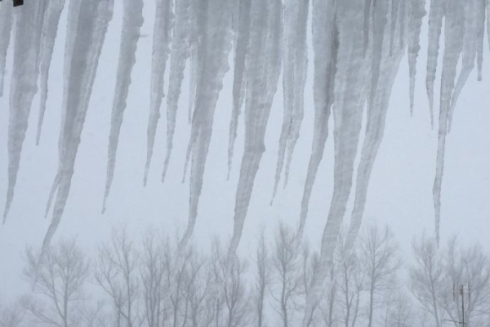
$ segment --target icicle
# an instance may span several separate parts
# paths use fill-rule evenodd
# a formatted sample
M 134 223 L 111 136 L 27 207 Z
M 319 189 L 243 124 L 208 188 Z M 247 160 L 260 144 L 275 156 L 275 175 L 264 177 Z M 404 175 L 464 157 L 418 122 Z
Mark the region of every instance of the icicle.
M 337 14 L 339 34 L 339 47 L 335 88 L 335 103 L 333 107 L 334 121 L 335 162 L 334 169 L 334 190 L 327 222 L 324 231 L 321 248 L 321 252 L 318 272 L 314 275 L 311 288 L 306 300 L 305 314 L 302 325 L 306 327 L 311 319 L 321 294 L 323 283 L 331 270 L 334 250 L 351 191 L 355 160 L 361 127 L 363 108 L 367 83 L 369 54 L 365 57 L 362 24 L 362 0 L 346 0 L 337 2 Z
M 448 127 L 449 113 L 451 106 L 451 98 L 454 88 L 457 64 L 463 45 L 464 28 L 463 24 L 464 16 L 464 3 L 458 0 L 448 0 L 446 14 L 445 35 L 445 47 L 442 72 L 439 121 L 438 145 L 436 169 L 436 174 L 433 189 L 433 193 L 435 212 L 435 230 L 437 243 L 439 244 L 440 238 L 441 198 L 441 190 L 444 165 L 445 144 Z
M 110 192 L 114 175 L 119 137 L 120 131 L 123 121 L 124 112 L 127 106 L 126 102 L 131 82 L 131 75 L 136 59 L 137 44 L 140 36 L 140 29 L 144 22 L 143 15 L 143 0 L 123 0 L 124 10 L 124 14 L 118 68 L 113 103 L 110 135 L 108 149 L 108 159 L 106 181 L 102 212 L 106 211 L 106 202 Z
M 306 79 L 307 57 L 306 29 L 308 16 L 309 0 L 287 0 L 285 3 L 284 16 L 285 52 L 283 66 L 283 83 L 284 109 L 282 129 L 279 141 L 278 158 L 276 169 L 273 199 L 276 195 L 287 152 L 285 184 L 286 186 L 288 173 L 294 150 L 299 134 L 300 129 L 304 114 L 304 88 Z
M 15 40 L 13 70 L 11 79 L 10 100 L 10 110 L 8 140 L 8 152 L 9 156 L 7 197 L 3 220 L 5 223 L 14 196 L 14 192 L 21 158 L 21 153 L 26 131 L 33 98 L 37 91 L 38 65 L 39 60 L 38 56 L 39 52 L 42 26 L 46 5 L 46 1 L 27 2 L 23 7 L 16 11 L 15 20 Z
M 434 86 L 439 50 L 439 42 L 441 34 L 443 18 L 444 16 L 446 0 L 431 0 L 430 4 L 429 25 L 429 33 L 428 50 L 427 67 L 426 86 L 428 95 L 431 119 L 431 126 L 433 126 L 434 116 L 433 112 L 434 110 L 433 102 L 434 94 Z
M 407 26 L 406 27 L 407 19 L 407 10 L 408 5 L 407 1 L 402 1 L 400 5 L 399 11 L 399 23 L 400 27 L 398 30 L 398 34 L 399 32 L 398 38 L 399 48 L 402 49 L 406 46 L 407 42 L 405 35 Z
M 295 97 L 294 93 L 295 77 L 295 62 L 294 57 L 295 35 L 298 25 L 298 19 L 299 1 L 291 0 L 286 0 L 284 6 L 284 49 L 283 72 L 283 105 L 284 109 L 283 116 L 283 121 L 279 140 L 278 153 L 278 157 L 275 175 L 275 180 L 271 204 L 274 199 L 277 192 L 284 164 L 287 146 L 291 131 Z
M 402 18 L 405 12 L 401 10 L 396 12 L 398 18 L 391 16 L 390 21 L 396 20 L 400 23 L 395 27 L 395 31 L 386 28 L 381 32 L 385 35 L 382 47 L 381 65 L 379 67 L 379 79 L 376 90 L 374 90 L 374 98 L 367 111 L 367 123 L 360 162 L 357 171 L 357 175 L 354 206 L 351 217 L 349 230 L 344 247 L 346 253 L 350 253 L 358 236 L 361 225 L 368 189 L 371 174 L 384 133 L 385 125 L 385 121 L 394 80 L 399 69 L 400 63 L 405 51 L 405 48 L 393 47 L 393 43 L 400 44 L 406 44 L 405 39 L 405 34 L 400 32 L 406 29 L 401 23 L 407 21 Z M 388 42 L 390 34 L 396 36 Z
M 198 32 L 196 24 L 197 20 L 196 5 L 194 4 L 190 9 L 190 67 L 189 90 L 189 94 L 188 103 L 189 101 L 188 110 L 188 122 L 190 125 L 192 121 L 192 117 L 194 110 L 194 102 L 196 94 L 196 89 L 197 77 L 199 70 L 198 60 L 197 56 L 198 44 Z
M 364 3 L 364 15 L 363 19 L 364 41 L 364 53 L 366 53 L 369 43 L 370 30 L 371 20 L 371 8 L 373 0 L 365 0 Z
M 477 0 L 478 9 L 477 7 L 478 15 L 478 23 L 477 21 L 478 29 L 478 42 L 477 57 L 478 71 L 477 80 L 482 81 L 483 58 L 484 36 L 485 27 L 486 11 L 486 7 L 487 5 L 486 0 Z
M 69 9 L 68 31 L 65 58 L 65 80 L 62 127 L 59 145 L 59 154 L 60 160 L 57 174 L 53 186 L 53 190 L 57 188 L 56 198 L 51 223 L 46 233 L 43 243 L 43 254 L 49 245 L 62 217 L 69 193 L 74 169 L 75 161 L 86 115 L 100 55 L 109 22 L 112 18 L 113 0 L 99 0 L 95 6 L 90 0 L 72 0 Z
M 173 14 L 172 10 L 173 4 L 173 0 L 158 0 L 157 4 L 154 30 L 152 60 L 151 85 L 150 108 L 149 121 L 147 133 L 148 142 L 147 149 L 147 157 L 144 176 L 144 185 L 146 185 L 153 152 L 156 132 L 160 115 L 160 109 L 164 93 L 164 77 L 166 66 L 170 51 L 171 33 L 173 25 Z
M 167 151 L 164 164 L 164 168 L 162 176 L 162 181 L 164 181 L 167 171 L 172 151 L 178 105 L 186 62 L 190 55 L 190 16 L 191 0 L 177 0 L 175 6 L 175 23 L 173 35 L 173 39 L 171 57 L 170 72 L 169 87 L 167 101 Z
M 188 103 L 189 101 L 188 110 L 188 123 L 191 124 L 192 122 L 192 118 L 194 110 L 194 102 L 196 94 L 196 90 L 197 76 L 199 70 L 197 60 L 198 60 L 197 55 L 197 47 L 196 42 L 194 39 L 191 43 L 190 54 L 190 69 L 189 90 L 189 96 Z
M 323 157 L 324 149 L 328 134 L 328 123 L 332 104 L 334 100 L 334 86 L 338 46 L 338 32 L 335 25 L 336 24 L 334 0 L 312 0 L 313 9 L 312 13 L 313 27 L 312 33 L 313 37 L 312 43 L 314 52 L 314 100 L 315 108 L 314 131 L 312 149 L 302 198 L 300 220 L 298 231 L 299 238 L 302 237 L 307 217 L 310 198 L 320 163 Z
M 186 231 L 179 245 L 181 249 L 185 248 L 192 235 L 196 220 L 200 195 L 202 190 L 205 167 L 211 136 L 215 109 L 219 94 L 222 88 L 222 79 L 229 68 L 228 63 L 228 55 L 231 48 L 232 29 L 231 8 L 230 0 L 201 0 L 196 3 L 196 29 L 198 40 L 197 44 L 198 71 L 196 87 L 195 100 L 196 107 L 193 115 L 191 135 L 192 149 L 192 158 L 190 184 L 190 198 L 189 219 Z
M 236 198 L 234 222 L 234 231 L 229 250 L 229 258 L 234 256 L 240 241 L 256 175 L 258 171 L 262 156 L 265 150 L 264 139 L 273 99 L 276 92 L 281 66 L 282 12 L 281 14 L 282 0 L 272 0 L 268 2 L 268 6 L 264 6 L 262 0 L 253 0 L 252 9 L 252 21 L 250 33 L 250 54 L 246 64 L 248 68 L 246 80 L 249 81 L 246 94 L 245 125 L 245 148 L 242 160 Z
M 400 0 L 395 0 L 391 0 L 391 22 L 390 43 L 390 53 L 394 53 L 393 52 L 395 44 L 395 39 L 396 35 L 395 34 L 397 29 L 398 17 L 398 11 L 400 6 Z M 407 1 L 405 0 L 401 0 L 403 2 Z
M 61 174 L 57 173 L 53 182 L 49 195 L 46 207 L 45 214 L 44 218 L 47 218 L 49 211 L 51 207 L 54 196 L 58 188 L 60 179 L 60 175 Z
M 7 51 L 9 47 L 11 35 L 12 27 L 12 6 L 7 2 L 2 2 L 0 5 L 0 97 L 4 96 L 3 95 L 4 81 L 6 62 Z
M 301 0 L 299 3 L 297 25 L 296 30 L 293 36 L 295 40 L 293 49 L 292 49 L 294 56 L 294 102 L 293 113 L 291 121 L 291 129 L 289 133 L 289 138 L 287 146 L 287 158 L 286 163 L 284 184 L 286 187 L 289 177 L 289 173 L 296 144 L 299 138 L 301 125 L 304 117 L 304 94 L 307 75 L 308 60 L 307 31 L 309 7 L 309 0 Z
M 487 36 L 487 40 L 489 44 L 489 48 L 490 46 L 490 10 L 490 5 L 489 0 L 481 0 L 487 3 L 485 3 L 486 8 L 485 11 L 487 19 L 486 18 Z
M 52 59 L 55 42 L 57 35 L 60 18 L 62 12 L 65 5 L 65 0 L 52 0 L 48 2 L 48 6 L 46 10 L 46 16 L 42 30 L 40 64 L 39 63 L 40 75 L 40 92 L 41 96 L 38 123 L 38 127 L 36 139 L 36 144 L 39 145 L 46 106 L 48 94 L 48 90 L 49 72 Z
M 374 102 L 379 80 L 380 68 L 382 62 L 383 50 L 383 46 L 385 37 L 384 32 L 388 22 L 387 18 L 388 12 L 388 0 L 377 0 L 373 6 L 373 31 L 372 52 L 371 73 L 370 94 L 368 100 L 368 104 L 370 107 L 374 106 Z M 389 54 L 391 54 L 392 48 L 392 44 L 390 40 Z
M 228 180 L 231 172 L 233 155 L 234 151 L 234 146 L 237 134 L 238 121 L 244 96 L 246 81 L 244 77 L 246 74 L 246 63 L 249 51 L 248 47 L 249 43 L 251 23 L 251 12 L 250 14 L 252 0 L 242 0 L 239 7 L 238 28 L 236 39 L 236 45 L 233 90 L 233 108 L 229 131 L 228 160 Z
M 464 2 L 464 25 L 461 27 L 464 32 L 462 67 L 460 74 L 457 81 L 451 101 L 451 105 L 448 114 L 448 131 L 451 131 L 454 112 L 459 96 L 462 90 L 475 66 L 475 60 L 477 56 L 479 39 L 478 36 L 478 32 L 479 26 L 478 26 L 480 14 L 478 8 L 477 0 L 469 0 Z
M 410 99 L 410 112 L 413 113 L 414 101 L 415 86 L 417 67 L 417 60 L 420 49 L 420 35 L 421 31 L 422 21 L 426 14 L 425 8 L 426 4 L 426 0 L 411 0 L 409 3 L 409 20 L 408 43 L 408 59 L 409 65 L 410 87 L 409 93 Z

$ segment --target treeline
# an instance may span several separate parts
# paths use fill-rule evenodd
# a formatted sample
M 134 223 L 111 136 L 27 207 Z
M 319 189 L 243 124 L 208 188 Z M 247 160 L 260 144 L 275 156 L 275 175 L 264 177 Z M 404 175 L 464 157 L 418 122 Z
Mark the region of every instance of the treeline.
M 137 238 L 124 229 L 115 230 L 107 242 L 100 245 L 92 258 L 73 240 L 62 240 L 52 246 L 43 255 L 31 249 L 25 251 L 24 280 L 30 284 L 31 291 L 12 303 L 0 305 L 0 327 L 50 326 L 69 327 L 243 327 L 301 326 L 305 302 L 312 281 L 321 265 L 317 253 L 311 250 L 307 240 L 297 240 L 294 231 L 280 224 L 273 238 L 260 237 L 255 252 L 245 258 L 229 257 L 226 246 L 216 239 L 208 252 L 192 246 L 182 251 L 166 237 L 153 232 Z M 311 326 L 344 327 L 364 326 L 371 327 L 462 326 L 464 309 L 465 326 L 490 326 L 490 262 L 488 254 L 479 246 L 464 247 L 455 238 L 439 249 L 432 239 L 423 237 L 413 242 L 413 255 L 406 257 L 411 259 L 404 263 L 394 235 L 388 228 L 366 227 L 351 250 L 345 236 L 340 238 L 328 280 L 317 304 L 315 314 L 307 323 Z

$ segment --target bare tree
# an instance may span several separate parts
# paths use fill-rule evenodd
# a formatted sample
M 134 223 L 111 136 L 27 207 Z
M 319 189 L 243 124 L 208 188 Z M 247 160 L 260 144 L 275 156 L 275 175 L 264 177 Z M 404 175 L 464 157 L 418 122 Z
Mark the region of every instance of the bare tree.
M 86 327 L 104 327 L 109 325 L 108 320 L 107 322 L 107 317 L 104 312 L 104 303 L 101 301 L 97 301 L 96 305 L 88 305 L 85 307 L 81 308 L 80 318 L 79 325 Z
M 211 314 L 212 310 L 210 305 L 206 302 L 209 296 L 209 291 L 211 287 L 212 273 L 207 269 L 205 260 L 196 254 L 195 254 L 189 258 L 188 265 L 186 265 L 183 295 L 186 305 L 186 320 L 188 321 L 188 325 L 194 327 L 209 325 L 213 320 Z
M 438 249 L 435 240 L 425 238 L 425 236 L 419 241 L 414 241 L 412 246 L 415 263 L 409 270 L 409 280 L 410 290 L 424 310 L 430 314 L 434 319 L 435 326 L 440 327 L 442 323 L 442 319 L 440 297 L 440 292 L 444 285 L 444 273 L 442 263 L 442 255 Z
M 336 315 L 336 306 L 335 306 L 338 290 L 337 291 L 338 286 L 336 281 L 335 266 L 332 266 L 330 271 L 328 283 L 326 283 L 325 288 L 325 296 L 322 301 L 320 311 L 322 318 L 322 320 L 326 327 L 331 327 L 336 326 L 338 322 Z
M 137 268 L 139 264 L 139 258 L 132 239 L 128 235 L 126 230 L 124 229 L 114 230 L 110 241 L 99 247 L 97 264 L 95 268 L 95 278 L 97 283 L 111 299 L 115 317 L 115 323 L 116 327 L 126 326 L 133 327 L 141 325 L 143 320 L 138 311 L 139 289 L 139 282 Z
M 256 315 L 256 323 L 258 327 L 262 327 L 265 325 L 264 318 L 265 320 L 264 313 L 266 295 L 266 291 L 269 287 L 271 280 L 270 266 L 269 257 L 269 252 L 265 241 L 265 237 L 262 231 L 255 257 L 256 273 L 255 281 L 254 298 L 255 307 Z
M 315 276 L 318 272 L 320 262 L 319 261 L 319 257 L 317 252 L 312 253 L 308 242 L 303 241 L 301 255 L 301 270 L 302 288 L 302 292 L 304 296 L 304 302 L 307 298 L 312 285 L 313 280 Z M 315 314 L 312 314 L 309 318 L 307 322 L 307 326 L 312 326 L 315 322 Z M 315 313 L 318 306 L 318 302 L 314 307 L 314 311 Z M 302 240 L 298 239 L 296 241 L 299 243 Z M 298 248 L 300 246 L 298 243 Z
M 372 327 L 374 322 L 375 315 L 375 311 L 384 293 L 392 287 L 398 270 L 400 266 L 400 262 L 398 256 L 398 246 L 391 231 L 386 227 L 382 230 L 376 226 L 369 226 L 364 232 L 360 239 L 360 260 L 362 267 L 366 274 L 366 286 L 368 293 L 367 316 L 368 318 L 367 327 Z
M 227 322 L 226 327 L 232 327 L 249 326 L 249 322 L 251 317 L 250 312 L 250 304 L 244 276 L 246 272 L 248 265 L 246 261 L 237 258 L 234 260 L 228 260 L 226 264 L 227 274 L 223 286 L 224 296 L 227 309 Z
M 34 253 L 31 248 L 26 250 L 26 266 L 24 270 L 24 277 L 33 285 L 33 295 L 29 295 L 24 297 L 21 302 L 23 307 L 39 322 L 48 325 L 64 327 L 70 326 L 79 319 L 80 313 L 78 309 L 83 299 L 83 293 L 84 285 L 89 275 L 89 271 L 85 256 L 81 249 L 77 246 L 75 240 L 65 241 L 63 240 L 53 246 L 49 246 L 43 254 L 39 252 Z
M 249 319 L 251 318 L 249 296 L 245 286 L 245 280 L 244 276 L 248 266 L 247 262 L 236 257 L 230 257 L 221 245 L 216 239 L 213 243 L 210 263 L 213 276 L 213 282 L 212 293 L 215 304 L 214 317 L 216 326 L 236 327 L 243 326 L 249 326 Z
M 189 299 L 185 297 L 185 292 L 189 285 L 190 280 L 189 275 L 189 266 L 192 260 L 194 265 L 198 260 L 196 256 L 195 249 L 193 246 L 189 246 L 187 249 L 179 251 L 176 255 L 175 259 L 172 265 L 173 272 L 170 276 L 171 283 L 170 300 L 172 320 L 172 327 L 185 326 L 188 317 L 189 305 Z M 183 322 L 179 322 L 181 317 L 182 317 Z
M 172 248 L 167 240 L 158 240 L 156 234 L 151 231 L 145 235 L 143 241 L 143 247 L 141 255 L 141 266 L 140 271 L 142 290 L 143 305 L 145 310 L 145 314 L 148 327 L 163 327 L 168 318 L 169 311 L 167 297 L 170 292 L 171 280 L 172 275 L 171 266 L 175 256 L 172 253 Z
M 23 308 L 17 303 L 6 306 L 0 306 L 0 327 L 19 327 L 23 326 L 24 316 Z
M 384 320 L 383 327 L 409 327 L 413 326 L 413 310 L 411 300 L 409 296 L 407 296 L 401 287 L 397 283 L 397 286 L 393 288 L 385 295 L 384 302 L 384 311 L 385 311 L 383 319 Z
M 360 304 L 361 304 L 361 293 L 363 290 L 364 279 L 365 277 L 361 270 L 361 266 L 359 260 L 359 242 L 349 253 L 345 247 L 346 234 L 341 231 L 335 255 L 337 266 L 337 276 L 336 276 L 339 293 L 339 311 L 342 316 L 341 320 L 343 325 L 346 327 L 355 327 L 358 320 Z
M 300 249 L 296 237 L 291 230 L 281 224 L 278 231 L 275 236 L 275 243 L 274 251 L 272 256 L 273 270 L 275 274 L 276 289 L 278 294 L 271 292 L 271 294 L 277 303 L 278 307 L 274 307 L 281 317 L 283 327 L 289 327 L 292 320 L 293 311 L 297 305 L 298 296 L 303 292 L 302 287 L 302 279 L 300 271 L 301 267 Z
M 450 319 L 456 326 L 463 322 L 463 306 L 464 308 L 464 321 L 467 326 L 474 325 L 480 325 L 484 320 L 490 306 L 490 263 L 489 258 L 478 245 L 466 248 L 462 248 L 455 237 L 448 242 L 444 263 L 444 271 L 446 276 L 444 288 L 440 292 L 441 303 Z M 451 292 L 451 285 L 453 289 Z

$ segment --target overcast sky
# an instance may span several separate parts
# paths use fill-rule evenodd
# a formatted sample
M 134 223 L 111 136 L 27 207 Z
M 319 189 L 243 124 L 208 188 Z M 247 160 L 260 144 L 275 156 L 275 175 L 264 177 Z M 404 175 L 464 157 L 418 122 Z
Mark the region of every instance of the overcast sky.
M 101 214 L 106 168 L 108 139 L 122 18 L 122 3 L 115 0 L 115 14 L 109 28 L 102 54 L 77 159 L 70 197 L 55 240 L 77 235 L 79 242 L 89 250 L 110 234 L 112 227 L 123 223 L 136 233 L 157 227 L 174 234 L 177 229 L 182 233 L 187 223 L 189 191 L 188 181 L 181 183 L 185 153 L 191 130 L 187 120 L 188 78 L 185 82 L 177 119 L 174 151 L 165 184 L 160 182 L 165 152 L 166 122 L 164 105 L 157 135 L 157 140 L 148 185 L 142 186 L 146 149 L 154 3 L 146 0 L 145 16 L 127 108 L 120 138 L 115 178 L 106 213 Z M 405 253 L 409 251 L 413 236 L 422 234 L 433 235 L 434 226 L 432 192 L 436 156 L 437 130 L 431 130 L 427 97 L 425 91 L 425 77 L 427 21 L 425 19 L 422 34 L 422 50 L 419 60 L 414 116 L 410 117 L 408 94 L 408 65 L 405 57 L 394 86 L 387 118 L 385 135 L 373 170 L 363 222 L 387 223 L 391 226 Z M 488 215 L 490 208 L 490 60 L 484 64 L 483 82 L 476 82 L 476 72 L 472 75 L 461 96 L 457 107 L 452 131 L 447 140 L 446 162 L 442 195 L 442 214 L 441 233 L 443 241 L 455 233 L 464 241 L 478 241 L 490 250 L 490 222 Z M 22 252 L 26 245 L 40 246 L 50 220 L 43 218 L 48 195 L 58 164 L 58 139 L 60 127 L 66 14 L 65 10 L 55 49 L 50 78 L 50 92 L 41 144 L 34 146 L 39 104 L 39 96 L 34 99 L 19 172 L 15 197 L 7 223 L 0 227 L 0 294 L 8 298 L 21 293 Z M 295 226 L 298 221 L 301 200 L 311 146 L 314 111 L 312 99 L 312 54 L 310 54 L 309 76 L 306 88 L 306 112 L 294 158 L 288 187 L 279 191 L 274 204 L 270 206 L 282 118 L 282 86 L 276 95 L 266 135 L 266 149 L 257 178 L 239 252 L 245 253 L 256 244 L 258 231 L 263 227 L 270 232 L 280 220 Z M 231 90 L 233 75 L 229 70 L 217 107 L 195 234 L 195 241 L 207 246 L 211 237 L 219 235 L 227 239 L 231 238 L 236 188 L 243 145 L 243 114 L 240 123 L 231 181 L 226 181 L 227 163 L 228 131 L 232 105 Z M 331 199 L 333 180 L 333 138 L 329 137 L 325 154 L 314 188 L 306 230 L 309 240 L 318 248 Z M 8 88 L 0 102 L 0 195 L 2 212 L 7 187 Z M 7 89 L 11 71 L 12 55 L 10 50 L 7 66 Z M 490 58 L 486 49 L 484 58 Z

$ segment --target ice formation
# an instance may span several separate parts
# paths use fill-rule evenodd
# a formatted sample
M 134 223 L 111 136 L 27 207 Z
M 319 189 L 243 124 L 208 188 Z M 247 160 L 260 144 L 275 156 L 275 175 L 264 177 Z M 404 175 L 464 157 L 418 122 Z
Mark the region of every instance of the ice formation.
M 239 1 L 239 4 L 236 15 L 236 21 L 234 30 L 235 34 L 235 59 L 234 72 L 233 95 L 233 101 L 232 116 L 230 124 L 228 152 L 228 179 L 230 174 L 232 166 L 232 162 L 234 151 L 234 146 L 237 135 L 238 121 L 244 97 L 246 84 L 245 77 L 245 67 L 247 59 L 249 55 L 249 45 L 251 22 L 251 14 L 252 0 Z
M 310 198 L 318 169 L 323 157 L 324 150 L 328 135 L 328 123 L 334 98 L 334 91 L 336 71 L 336 65 L 339 45 L 338 34 L 338 30 L 336 24 L 336 9 L 334 0 L 313 0 L 312 4 L 313 6 L 313 29 L 312 27 L 315 72 L 314 73 L 314 101 L 315 107 L 314 132 L 312 150 L 308 167 L 301 205 L 300 220 L 298 233 L 301 237 L 303 233 L 307 217 Z
M 245 105 L 245 147 L 242 159 L 239 180 L 237 188 L 234 221 L 234 229 L 229 252 L 234 255 L 239 244 L 256 176 L 262 156 L 265 151 L 264 138 L 274 95 L 276 91 L 280 71 L 281 59 L 282 29 L 281 0 L 270 0 L 265 7 L 262 0 L 252 0 L 252 18 L 250 24 L 250 34 L 247 53 L 245 78 L 247 82 Z
M 38 67 L 42 29 L 38 27 L 43 25 L 44 16 L 46 7 L 46 1 L 28 2 L 21 10 L 17 12 L 14 19 L 15 23 L 14 40 L 15 38 L 14 55 L 10 92 L 10 111 L 8 137 L 8 152 L 9 156 L 7 197 L 4 214 L 4 222 L 5 222 L 13 200 L 15 187 L 21 159 L 21 154 L 24 140 L 28 125 L 29 116 L 33 99 L 37 91 Z M 5 34 L 8 35 L 8 27 Z
M 426 14 L 425 5 L 426 7 L 426 0 L 412 0 L 407 3 L 409 8 L 408 19 L 408 50 L 409 73 L 410 83 L 409 95 L 410 99 L 410 110 L 413 112 L 415 93 L 416 70 L 418 56 L 420 49 L 420 36 L 423 19 Z
M 164 95 L 164 76 L 170 51 L 171 33 L 173 26 L 173 0 L 158 0 L 156 3 L 156 12 L 153 39 L 152 64 L 151 81 L 150 110 L 147 136 L 148 140 L 147 157 L 144 176 L 144 185 L 146 185 L 154 147 L 156 131 L 160 117 L 160 109 Z
M 56 191 L 56 197 L 54 205 L 52 220 L 44 239 L 43 249 L 47 248 L 60 222 L 69 195 L 76 157 L 95 77 L 99 59 L 109 22 L 112 18 L 113 0 L 100 0 L 95 7 L 89 0 L 71 0 L 69 8 L 68 31 L 65 54 L 64 91 L 62 124 L 59 143 L 59 165 L 52 192 Z
M 191 0 L 177 0 L 175 4 L 175 12 L 176 20 L 173 32 L 173 41 L 172 46 L 168 98 L 167 96 L 167 151 L 164 164 L 164 168 L 162 176 L 162 181 L 164 180 L 169 166 L 173 143 L 178 105 L 181 90 L 181 86 L 183 81 L 186 61 L 190 58 L 191 31 Z
M 190 198 L 189 219 L 186 231 L 180 242 L 180 247 L 184 249 L 192 235 L 197 217 L 199 200 L 202 189 L 206 162 L 212 131 L 215 109 L 219 94 L 223 86 L 222 79 L 229 68 L 228 63 L 228 57 L 232 44 L 232 5 L 230 1 L 214 0 L 196 0 L 194 4 L 195 8 L 195 28 L 197 40 L 197 46 L 195 58 L 197 70 L 190 72 L 195 75 L 195 106 L 192 119 L 191 135 L 188 148 L 191 157 Z
M 284 184 L 287 185 L 289 170 L 295 146 L 299 137 L 300 128 L 304 115 L 304 90 L 306 81 L 307 67 L 307 26 L 309 7 L 309 0 L 285 0 L 284 5 L 284 35 L 285 41 L 283 67 L 283 85 L 284 109 L 282 129 L 279 141 L 279 149 L 274 188 L 273 197 L 275 196 L 283 169 L 286 160 L 285 178 Z
M 6 63 L 7 49 L 8 51 L 11 36 L 12 26 L 12 7 L 7 5 L 0 5 L 0 97 L 4 96 L 3 95 L 4 87 L 4 82 Z
M 49 72 L 53 54 L 55 42 L 57 34 L 60 17 L 65 5 L 65 0 L 52 0 L 47 3 L 46 16 L 43 23 L 42 30 L 39 68 L 41 100 L 38 122 L 38 129 L 37 133 L 36 144 L 39 144 L 42 128 L 48 95 L 48 90 Z
M 183 249 L 191 238 L 197 217 L 216 106 L 230 57 L 234 64 L 233 100 L 228 145 L 228 165 L 231 169 L 241 110 L 244 106 L 245 142 L 236 194 L 233 236 L 229 253 L 234 254 L 239 244 L 256 177 L 265 148 L 264 139 L 272 104 L 282 71 L 284 111 L 273 191 L 274 195 L 284 171 L 286 182 L 303 119 L 308 57 L 308 27 L 311 23 L 313 56 L 314 131 L 311 154 L 301 203 L 298 236 L 302 235 L 306 224 L 310 199 L 328 135 L 329 120 L 333 115 L 334 161 L 334 190 L 321 246 L 320 271 L 315 278 L 306 306 L 304 325 L 308 325 L 322 284 L 330 268 L 340 226 L 346 218 L 350 218 L 347 248 L 355 242 L 362 219 L 372 169 L 382 140 L 392 85 L 404 54 L 408 56 L 410 108 L 413 108 L 421 29 L 424 17 L 428 14 L 428 56 L 426 66 L 426 85 L 433 125 L 434 97 L 438 60 L 442 58 L 436 175 L 433 190 L 437 239 L 441 217 L 441 191 L 446 137 L 451 128 L 458 98 L 475 67 L 481 80 L 485 26 L 490 31 L 489 8 L 486 0 L 310 0 L 291 0 L 157 0 L 154 25 L 147 156 L 144 177 L 147 181 L 164 94 L 164 76 L 170 58 L 168 94 L 166 105 L 167 125 L 166 152 L 162 178 L 169 169 L 180 95 L 188 61 L 189 84 L 189 120 L 192 124 L 184 172 L 190 164 L 190 197 L 188 227 L 180 243 Z M 64 0 L 38 0 L 13 9 L 7 1 L 0 2 L 0 96 L 2 96 L 8 49 L 12 47 L 13 63 L 10 84 L 10 109 L 8 139 L 9 165 L 5 220 L 12 203 L 31 106 L 39 81 L 40 93 L 39 139 L 48 92 L 49 70 Z M 61 219 L 69 194 L 77 152 L 105 34 L 112 15 L 113 0 L 99 0 L 95 6 L 90 0 L 68 0 L 67 34 L 65 47 L 64 86 L 61 133 L 59 139 L 59 165 L 48 200 L 48 210 L 54 200 L 53 219 L 43 242 L 48 245 Z M 122 36 L 112 111 L 104 207 L 114 178 L 119 132 L 122 125 L 140 31 L 143 23 L 143 0 L 125 0 Z M 346 207 L 350 196 L 354 196 L 354 207 L 349 217 Z M 366 107 L 366 134 L 361 135 L 363 112 Z M 361 156 L 356 168 L 356 155 L 360 148 Z M 444 50 L 440 51 L 440 40 L 444 40 Z
M 347 0 L 336 3 L 336 23 L 338 30 L 338 53 L 336 63 L 333 112 L 334 120 L 334 150 L 335 154 L 334 175 L 334 189 L 328 216 L 322 239 L 319 269 L 318 273 L 314 276 L 311 288 L 307 299 L 303 324 L 306 326 L 311 319 L 324 282 L 332 265 L 333 255 L 338 235 L 342 224 L 351 190 L 354 174 L 354 164 L 360 135 L 364 103 L 371 93 L 368 87 L 370 81 L 378 75 L 372 70 L 370 56 L 366 54 L 363 33 L 363 11 L 357 9 L 362 7 L 362 0 Z M 374 32 L 383 22 L 382 13 L 387 7 L 382 5 L 380 1 L 376 1 L 372 9 L 376 13 L 372 15 L 379 17 L 377 21 L 373 20 Z M 374 49 L 376 43 L 373 39 L 381 37 L 375 34 L 371 43 Z M 373 66 L 379 61 L 373 56 Z M 367 52 L 377 52 L 368 48 Z M 322 24 L 321 20 L 315 23 Z
M 121 42 L 118 67 L 112 112 L 111 129 L 109 139 L 107 173 L 106 184 L 103 203 L 103 213 L 106 208 L 106 202 L 109 195 L 112 184 L 116 162 L 117 146 L 118 148 L 120 130 L 122 126 L 124 112 L 127 106 L 126 102 L 131 82 L 131 75 L 133 67 L 136 62 L 136 56 L 137 44 L 139 39 L 141 26 L 143 25 L 143 0 L 123 0 L 124 9 L 123 28 L 121 34 Z

